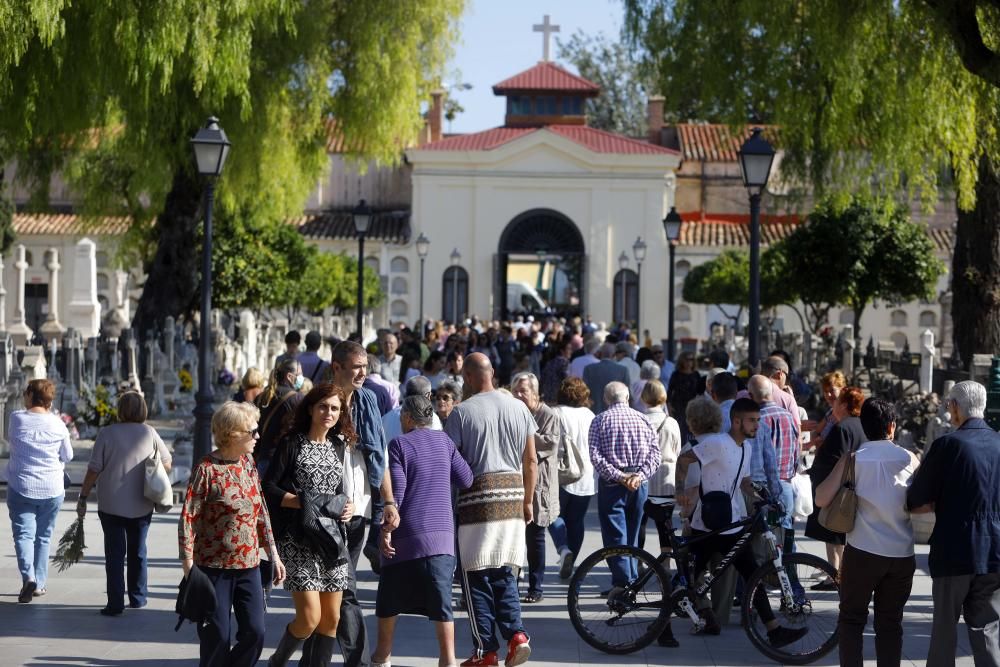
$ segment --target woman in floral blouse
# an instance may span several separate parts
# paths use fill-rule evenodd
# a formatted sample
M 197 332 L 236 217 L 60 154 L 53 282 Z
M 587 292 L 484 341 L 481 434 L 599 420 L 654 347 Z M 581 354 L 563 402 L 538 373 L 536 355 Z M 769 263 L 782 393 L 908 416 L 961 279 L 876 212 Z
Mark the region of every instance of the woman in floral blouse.
M 265 633 L 263 589 L 259 569 L 261 547 L 266 550 L 273 564 L 274 584 L 284 581 L 285 570 L 276 550 L 268 514 L 255 467 L 250 456 L 258 436 L 259 411 L 252 404 L 229 401 L 213 415 L 212 430 L 217 449 L 198 463 L 190 478 L 179 524 L 179 546 L 185 577 L 196 564 L 214 584 L 217 601 L 215 612 L 207 623 L 199 628 L 201 667 L 229 666 L 238 667 L 255 665 L 262 651 Z M 238 625 L 235 645 L 230 646 L 231 612 L 235 612 Z

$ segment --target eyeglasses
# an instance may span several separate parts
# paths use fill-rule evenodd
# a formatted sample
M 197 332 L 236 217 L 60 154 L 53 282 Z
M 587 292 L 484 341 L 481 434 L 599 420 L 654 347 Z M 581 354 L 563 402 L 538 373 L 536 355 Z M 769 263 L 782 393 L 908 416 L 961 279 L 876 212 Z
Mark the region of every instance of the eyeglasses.
M 251 436 L 252 437 L 257 437 L 260 435 L 259 428 L 255 428 L 255 429 L 247 431 L 238 431 L 238 432 L 247 434 Z
M 449 396 L 438 396 L 435 400 L 439 402 L 454 402 L 454 398 Z

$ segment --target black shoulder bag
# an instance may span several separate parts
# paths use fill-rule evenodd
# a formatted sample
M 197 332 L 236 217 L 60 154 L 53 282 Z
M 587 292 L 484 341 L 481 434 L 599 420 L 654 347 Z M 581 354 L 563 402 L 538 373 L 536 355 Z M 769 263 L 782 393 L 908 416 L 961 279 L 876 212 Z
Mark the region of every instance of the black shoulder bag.
M 730 493 L 728 494 L 724 491 L 712 491 L 705 494 L 699 480 L 699 494 L 701 505 L 702 522 L 707 529 L 711 531 L 722 529 L 733 522 L 732 511 L 732 497 L 741 478 L 742 468 L 745 459 L 746 449 L 742 446 L 740 465 Z M 704 474 L 704 466 L 701 473 Z

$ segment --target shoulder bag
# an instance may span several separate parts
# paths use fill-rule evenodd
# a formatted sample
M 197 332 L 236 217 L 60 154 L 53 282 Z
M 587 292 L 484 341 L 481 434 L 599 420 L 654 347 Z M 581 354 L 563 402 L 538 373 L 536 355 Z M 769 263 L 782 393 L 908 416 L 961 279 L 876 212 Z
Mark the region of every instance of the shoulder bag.
M 832 501 L 821 509 L 818 517 L 819 525 L 833 532 L 845 534 L 853 530 L 857 509 L 857 499 L 855 485 L 855 464 L 854 451 L 845 454 L 850 458 L 844 468 L 841 483 L 835 496 Z
M 144 466 L 144 479 L 143 496 L 154 504 L 154 510 L 158 513 L 165 513 L 170 511 L 173 505 L 173 491 L 169 476 L 164 468 L 155 439 L 153 445 L 153 450 L 150 456 L 145 459 Z
M 742 467 L 745 461 L 746 449 L 744 445 L 741 449 L 741 462 L 730 493 L 719 490 L 705 494 L 699 481 L 699 494 L 701 505 L 701 515 L 704 526 L 710 531 L 720 530 L 733 523 L 732 510 L 732 497 L 741 479 Z M 701 473 L 704 474 L 704 467 Z
M 585 465 L 582 450 L 568 434 L 567 429 L 560 418 L 560 429 L 561 433 L 558 463 L 558 483 L 563 486 L 577 482 L 583 477 Z

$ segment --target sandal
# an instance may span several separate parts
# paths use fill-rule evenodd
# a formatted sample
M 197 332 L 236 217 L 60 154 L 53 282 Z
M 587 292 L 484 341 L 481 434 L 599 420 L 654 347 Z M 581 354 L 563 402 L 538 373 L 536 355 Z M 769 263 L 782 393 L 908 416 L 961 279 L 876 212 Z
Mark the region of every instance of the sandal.
M 532 604 L 540 602 L 544 599 L 544 595 L 539 592 L 530 592 L 521 598 L 521 603 Z

